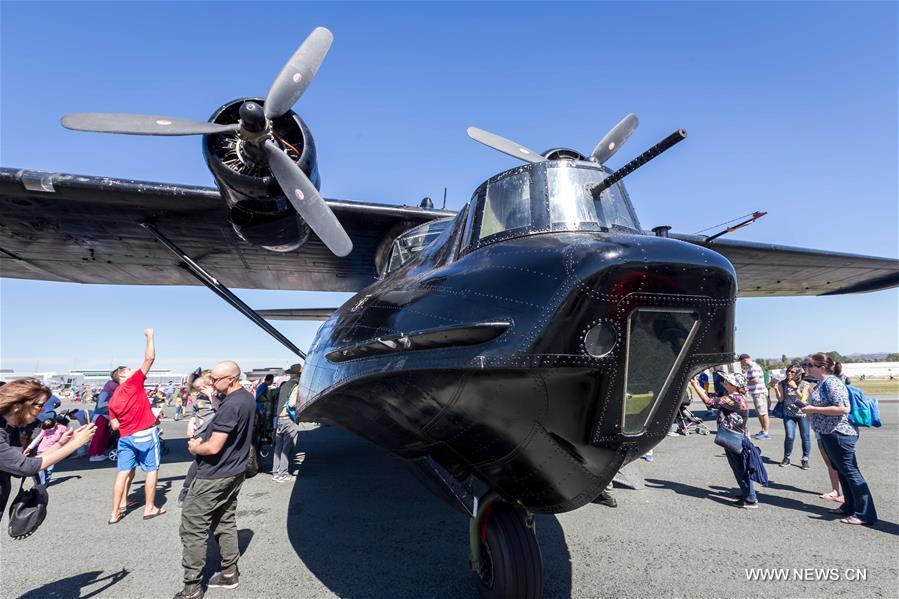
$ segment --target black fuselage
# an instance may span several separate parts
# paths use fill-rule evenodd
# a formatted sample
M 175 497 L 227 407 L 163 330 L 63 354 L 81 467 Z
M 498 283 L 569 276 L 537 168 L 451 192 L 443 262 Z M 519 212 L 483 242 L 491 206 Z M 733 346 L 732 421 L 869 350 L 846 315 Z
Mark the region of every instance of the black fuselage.
M 509 238 L 466 252 L 461 248 L 466 216 L 463 212 L 443 234 L 417 257 L 353 297 L 322 326 L 313 342 L 301 383 L 307 394 L 300 418 L 340 426 L 408 459 L 429 455 L 460 479 L 471 473 L 511 501 L 519 501 L 531 511 L 552 513 L 572 510 L 594 500 L 622 465 L 654 447 L 666 434 L 674 418 L 691 372 L 732 360 L 736 279 L 732 264 L 714 251 L 666 238 L 609 231 L 551 231 Z

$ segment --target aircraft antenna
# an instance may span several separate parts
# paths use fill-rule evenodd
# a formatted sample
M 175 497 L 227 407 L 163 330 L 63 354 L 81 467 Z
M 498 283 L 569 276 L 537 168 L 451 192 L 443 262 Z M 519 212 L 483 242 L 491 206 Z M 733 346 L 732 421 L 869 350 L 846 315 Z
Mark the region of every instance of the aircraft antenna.
M 713 235 L 709 236 L 705 239 L 705 244 L 708 244 L 714 240 L 726 234 L 728 234 L 753 223 L 767 214 L 767 211 L 758 211 L 753 213 L 749 218 L 735 225 L 727 227 L 727 228 Z
M 447 187 L 445 187 L 444 190 L 443 198 L 443 202 L 442 209 L 444 210 L 446 209 L 447 195 Z

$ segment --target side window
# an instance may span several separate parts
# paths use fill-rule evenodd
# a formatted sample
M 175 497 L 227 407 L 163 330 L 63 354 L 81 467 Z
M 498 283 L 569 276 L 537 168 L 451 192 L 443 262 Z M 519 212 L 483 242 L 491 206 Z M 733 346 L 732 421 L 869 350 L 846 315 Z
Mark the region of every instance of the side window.
M 406 264 L 427 247 L 451 225 L 454 219 L 450 218 L 426 223 L 403 233 L 393 242 L 386 269 L 385 274 L 392 272 Z

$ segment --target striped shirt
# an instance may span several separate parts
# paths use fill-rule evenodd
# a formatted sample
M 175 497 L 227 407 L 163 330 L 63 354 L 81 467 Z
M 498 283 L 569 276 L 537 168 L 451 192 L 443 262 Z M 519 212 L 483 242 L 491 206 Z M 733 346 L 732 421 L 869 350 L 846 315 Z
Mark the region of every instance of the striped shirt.
M 751 361 L 745 375 L 748 382 L 752 379 L 757 379 L 756 383 L 747 382 L 747 387 L 750 394 L 755 395 L 767 395 L 767 388 L 764 381 L 764 372 L 757 362 Z

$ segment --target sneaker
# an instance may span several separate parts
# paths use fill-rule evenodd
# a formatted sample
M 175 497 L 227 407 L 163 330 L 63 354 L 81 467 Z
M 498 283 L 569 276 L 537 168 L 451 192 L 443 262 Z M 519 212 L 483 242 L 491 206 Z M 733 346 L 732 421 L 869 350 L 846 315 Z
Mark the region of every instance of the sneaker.
M 215 573 L 210 579 L 207 586 L 210 588 L 236 589 L 239 585 L 239 574 L 237 570 L 236 570 L 228 576 L 222 572 Z
M 740 500 L 737 504 L 737 506 L 743 509 L 758 509 L 758 501 L 751 502 L 744 500 Z
M 101 462 L 106 460 L 106 456 L 104 455 L 101 455 L 97 456 L 93 456 L 89 457 L 89 462 Z
M 645 461 L 649 462 L 653 462 L 654 461 L 654 457 L 651 451 L 648 453 L 643 455 L 642 457 Z
M 617 501 L 612 495 L 605 491 L 603 491 L 592 503 L 603 505 L 612 508 L 617 508 Z
M 785 456 L 779 465 L 781 467 L 786 467 L 790 465 L 790 459 L 786 457 Z
M 754 439 L 761 440 L 766 440 L 770 438 L 769 434 L 766 433 L 762 431 L 761 431 L 752 436 Z
M 205 592 L 201 584 L 196 586 L 185 586 L 180 592 L 175 595 L 173 599 L 203 599 Z
M 801 466 L 800 466 L 802 470 L 806 470 L 810 469 L 809 463 L 809 459 L 803 459 L 801 462 Z
M 282 475 L 281 476 L 277 476 L 272 479 L 274 482 L 281 483 L 285 483 L 290 482 L 293 480 L 290 476 Z

